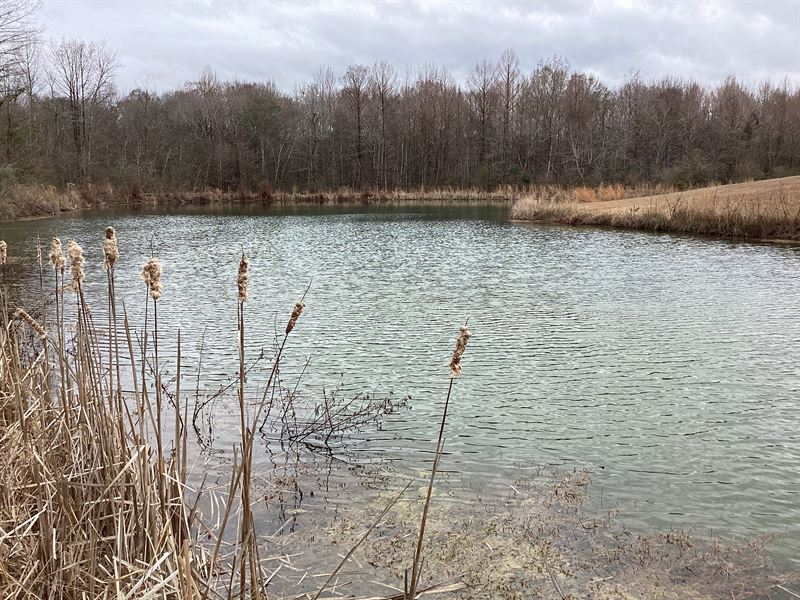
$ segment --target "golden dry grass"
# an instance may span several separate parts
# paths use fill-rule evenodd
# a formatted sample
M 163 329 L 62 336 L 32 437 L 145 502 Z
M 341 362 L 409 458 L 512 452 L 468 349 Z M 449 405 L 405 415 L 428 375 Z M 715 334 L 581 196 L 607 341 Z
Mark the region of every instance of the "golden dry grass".
M 800 240 L 800 176 L 703 188 L 689 191 L 588 203 L 574 202 L 548 202 L 532 196 L 523 198 L 514 205 L 511 216 L 515 219 L 575 225 L 593 225 L 657 231 L 669 231 L 764 240 Z
M 583 209 L 591 212 L 612 211 L 619 213 L 637 209 L 642 210 L 656 209 L 666 212 L 672 210 L 675 204 L 683 205 L 694 210 L 705 210 L 718 208 L 729 203 L 760 205 L 763 210 L 783 215 L 786 208 L 796 210 L 800 208 L 800 176 L 749 182 L 702 188 L 692 190 L 655 195 L 620 199 L 615 198 L 603 203 L 596 203 Z

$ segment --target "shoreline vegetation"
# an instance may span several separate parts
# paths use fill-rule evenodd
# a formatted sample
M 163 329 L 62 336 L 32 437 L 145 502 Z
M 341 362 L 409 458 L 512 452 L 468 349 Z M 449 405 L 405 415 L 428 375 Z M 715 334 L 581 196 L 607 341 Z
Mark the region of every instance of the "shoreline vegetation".
M 467 599 L 504 598 L 574 594 L 602 599 L 748 597 L 792 579 L 772 571 L 763 551 L 769 537 L 729 547 L 675 530 L 647 535 L 627 532 L 614 510 L 593 517 L 580 509 L 589 484 L 589 472 L 531 474 L 511 487 L 520 501 L 503 500 L 506 511 L 450 518 L 446 496 L 435 485 L 445 439 L 447 410 L 471 332 L 461 326 L 443 387 L 444 406 L 429 475 L 400 479 L 365 509 L 354 506 L 330 528 L 308 531 L 315 548 L 328 536 L 331 546 L 326 560 L 314 555 L 305 570 L 292 566 L 285 540 L 263 533 L 257 515 L 265 500 L 254 485 L 253 454 L 266 423 L 282 431 L 281 442 L 301 444 L 310 430 L 323 436 L 339 435 L 346 423 L 372 421 L 376 411 L 346 403 L 304 408 L 295 395 L 282 393 L 276 378 L 287 343 L 301 329 L 305 294 L 284 317 L 288 321 L 261 369 L 245 361 L 250 274 L 247 256 L 231 266 L 231 286 L 236 286 L 239 369 L 228 390 L 230 404 L 237 407 L 242 439 L 232 449 L 222 483 L 212 486 L 193 479 L 191 391 L 182 386 L 182 338 L 178 330 L 174 356 L 164 356 L 164 329 L 170 325 L 159 321 L 159 299 L 170 290 L 162 285 L 162 265 L 152 254 L 141 270 L 146 306 L 142 328 L 130 324 L 125 298 L 116 298 L 115 274 L 126 262 L 113 227 L 107 227 L 102 244 L 107 287 L 105 313 L 90 311 L 84 294 L 86 258 L 80 244 L 52 239 L 47 265 L 47 250 L 37 243 L 40 304 L 29 311 L 15 305 L 8 291 L 5 266 L 19 250 L 0 244 L 0 549 L 0 595 L 9 598 L 210 598 L 240 599 L 353 597 L 348 586 L 370 586 L 371 600 L 393 600 L 446 592 Z M 405 493 L 417 481 L 424 499 Z M 161 378 L 165 368 L 173 370 L 174 378 Z M 348 561 L 358 564 L 356 581 Z
M 523 197 L 514 204 L 511 215 L 514 220 L 573 226 L 596 226 L 645 231 L 682 233 L 735 238 L 756 241 L 785 242 L 800 242 L 800 176 L 741 183 L 647 196 L 599 202 L 554 201 L 534 195 Z
M 475 189 L 434 189 L 370 191 L 345 188 L 321 192 L 308 192 L 260 190 L 253 192 L 227 191 L 212 189 L 194 191 L 134 192 L 121 192 L 108 185 L 93 185 L 77 186 L 69 184 L 65 189 L 42 185 L 15 185 L 0 193 L 0 221 L 11 221 L 54 217 L 64 213 L 87 209 L 161 207 L 227 207 L 320 206 L 386 206 L 511 205 L 521 194 L 509 186 L 490 191 Z
M 232 207 L 267 208 L 271 207 L 394 206 L 509 206 L 512 220 L 571 226 L 592 226 L 643 231 L 682 233 L 760 241 L 800 243 L 800 176 L 778 178 L 682 190 L 660 184 L 627 187 L 622 184 L 572 187 L 549 185 L 519 187 L 501 186 L 493 190 L 448 188 L 428 190 L 354 190 L 347 188 L 315 193 L 274 191 L 266 185 L 253 192 L 210 190 L 175 192 L 142 192 L 137 189 L 122 194 L 109 185 L 70 185 L 61 190 L 52 186 L 14 185 L 0 193 L 0 220 L 7 221 L 47 218 L 82 209 L 162 207 L 173 208 L 209 207 Z

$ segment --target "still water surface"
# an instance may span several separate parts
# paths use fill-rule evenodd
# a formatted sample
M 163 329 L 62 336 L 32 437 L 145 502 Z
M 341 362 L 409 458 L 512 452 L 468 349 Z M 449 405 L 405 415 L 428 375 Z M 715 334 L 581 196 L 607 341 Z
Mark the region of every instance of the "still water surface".
M 88 294 L 102 300 L 105 286 L 101 265 L 102 230 L 108 223 L 116 226 L 123 256 L 117 274 L 118 292 L 135 318 L 142 312 L 145 292 L 137 274 L 152 245 L 164 266 L 164 292 L 159 311 L 165 356 L 179 327 L 183 333 L 187 380 L 192 378 L 203 336 L 203 387 L 229 382 L 237 367 L 235 273 L 242 249 L 251 257 L 250 298 L 246 308 L 250 359 L 273 344 L 276 328 L 281 331 L 293 305 L 308 286 L 307 309 L 290 343 L 283 378 L 293 383 L 310 357 L 300 390 L 312 395 L 341 383 L 348 392 L 411 397 L 408 408 L 387 416 L 381 429 L 363 435 L 340 465 L 379 459 L 395 472 L 416 473 L 427 468 L 447 383 L 447 364 L 458 328 L 467 318 L 473 332 L 451 405 L 443 466 L 454 489 L 505 490 L 522 469 L 546 463 L 588 468 L 592 474 L 594 498 L 623 508 L 627 527 L 646 531 L 691 527 L 732 540 L 771 532 L 784 534 L 773 550 L 781 563 L 800 565 L 800 406 L 800 248 L 750 244 L 675 236 L 527 225 L 509 222 L 502 210 L 407 209 L 378 211 L 211 214 L 89 214 L 51 220 L 2 225 L 12 249 L 24 245 L 32 268 L 36 235 L 78 239 L 87 253 Z M 228 449 L 238 436 L 232 409 L 218 408 L 216 447 Z M 27 283 L 38 288 L 38 275 Z

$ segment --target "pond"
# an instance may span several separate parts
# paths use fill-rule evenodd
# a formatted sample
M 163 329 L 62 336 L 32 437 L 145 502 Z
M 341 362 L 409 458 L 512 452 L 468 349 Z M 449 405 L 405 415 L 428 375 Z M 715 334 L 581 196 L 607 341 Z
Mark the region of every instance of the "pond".
M 143 313 L 145 291 L 137 274 L 152 248 L 164 265 L 164 291 L 159 308 L 160 350 L 174 375 L 174 339 L 179 328 L 184 342 L 185 386 L 194 387 L 202 340 L 201 388 L 229 384 L 237 369 L 236 270 L 243 250 L 250 258 L 250 300 L 245 307 L 249 361 L 274 345 L 275 335 L 307 288 L 306 309 L 288 347 L 282 380 L 313 397 L 340 386 L 342 393 L 408 398 L 406 405 L 385 416 L 380 427 L 360 431 L 333 462 L 326 489 L 380 487 L 380 477 L 425 472 L 429 467 L 447 385 L 447 365 L 458 329 L 467 319 L 473 334 L 463 360 L 464 373 L 453 388 L 442 467 L 448 488 L 455 497 L 504 495 L 525 470 L 544 464 L 589 469 L 592 480 L 592 503 L 622 508 L 627 528 L 644 531 L 691 527 L 732 541 L 769 533 L 781 534 L 770 550 L 784 567 L 800 568 L 800 361 L 800 248 L 662 235 L 511 223 L 502 208 L 363 209 L 276 211 L 92 213 L 1 225 L 12 255 L 24 248 L 27 273 L 20 285 L 36 298 L 38 283 L 34 247 L 37 235 L 79 240 L 87 254 L 87 293 L 101 309 L 105 291 L 101 251 L 104 226 L 115 225 L 122 253 L 116 287 L 136 323 Z M 238 437 L 234 407 L 221 402 L 216 409 L 213 447 L 224 457 Z

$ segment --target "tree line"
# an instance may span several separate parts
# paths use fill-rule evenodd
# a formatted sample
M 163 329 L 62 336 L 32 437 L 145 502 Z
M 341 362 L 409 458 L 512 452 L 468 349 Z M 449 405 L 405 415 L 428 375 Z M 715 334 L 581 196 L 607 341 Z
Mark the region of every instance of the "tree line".
M 648 81 L 635 74 L 614 88 L 557 57 L 541 61 L 530 73 L 523 70 L 516 52 L 507 49 L 497 61 L 480 61 L 460 84 L 445 67 L 429 66 L 402 72 L 387 62 L 350 66 L 342 75 L 324 67 L 307 83 L 287 92 L 268 82 L 220 81 L 210 69 L 178 89 L 161 93 L 141 88 L 120 95 L 114 82 L 119 58 L 106 44 L 74 40 L 39 42 L 35 30 L 19 18 L 9 25 L 8 11 L 33 10 L 33 5 L 17 0 L 0 1 L 0 179 L 54 183 L 105 182 L 157 191 L 213 188 L 248 191 L 260 186 L 315 191 L 345 186 L 356 189 L 523 186 L 534 183 L 581 184 L 658 182 L 687 186 L 800 173 L 800 89 L 786 82 L 747 86 L 732 77 L 713 87 L 679 77 Z

